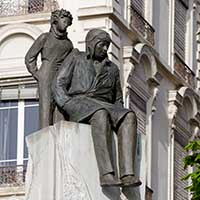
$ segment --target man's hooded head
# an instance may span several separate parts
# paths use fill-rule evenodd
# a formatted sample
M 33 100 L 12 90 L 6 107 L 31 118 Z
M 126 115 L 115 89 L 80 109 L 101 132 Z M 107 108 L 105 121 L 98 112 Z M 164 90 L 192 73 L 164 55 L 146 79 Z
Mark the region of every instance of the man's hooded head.
M 88 58 L 93 58 L 94 54 L 95 47 L 98 43 L 103 41 L 108 43 L 109 45 L 111 41 L 110 35 L 105 31 L 100 29 L 91 29 L 88 33 L 86 37 L 86 51 Z

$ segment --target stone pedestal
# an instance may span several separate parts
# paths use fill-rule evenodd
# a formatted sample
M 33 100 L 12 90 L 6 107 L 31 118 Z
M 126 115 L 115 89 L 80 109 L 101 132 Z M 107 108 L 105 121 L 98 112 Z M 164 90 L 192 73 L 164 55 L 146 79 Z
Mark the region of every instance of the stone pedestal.
M 27 143 L 29 151 L 29 158 L 26 183 L 26 200 L 124 200 L 128 199 L 133 200 L 137 200 L 141 199 L 139 189 L 129 188 L 123 191 L 119 188 L 115 187 L 111 187 L 102 189 L 99 182 L 99 174 L 92 140 L 91 133 L 91 127 L 88 125 L 62 121 L 54 125 L 41 130 L 27 137 Z

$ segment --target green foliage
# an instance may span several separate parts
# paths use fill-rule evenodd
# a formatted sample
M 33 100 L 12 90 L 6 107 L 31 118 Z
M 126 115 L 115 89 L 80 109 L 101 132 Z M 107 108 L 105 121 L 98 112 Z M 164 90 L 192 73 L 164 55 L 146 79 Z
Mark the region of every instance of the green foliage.
M 188 175 L 182 178 L 182 180 L 186 180 L 190 179 L 192 184 L 185 188 L 192 194 L 192 200 L 200 200 L 200 140 L 198 141 L 192 141 L 187 144 L 185 148 L 186 151 L 191 152 L 191 154 L 185 157 L 183 161 L 184 163 L 184 168 L 192 167 L 193 168 L 193 172 L 188 174 Z

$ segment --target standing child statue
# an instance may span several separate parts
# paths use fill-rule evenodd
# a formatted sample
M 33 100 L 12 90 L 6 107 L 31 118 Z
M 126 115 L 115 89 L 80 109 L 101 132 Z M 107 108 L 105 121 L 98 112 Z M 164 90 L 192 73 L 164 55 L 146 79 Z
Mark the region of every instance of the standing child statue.
M 26 55 L 25 59 L 25 63 L 28 70 L 38 82 L 39 88 L 39 106 L 40 108 L 39 113 L 40 129 L 53 124 L 53 115 L 55 108 L 55 104 L 52 97 L 51 86 L 52 81 L 61 64 L 66 56 L 71 52 L 73 48 L 73 44 L 69 39 L 66 32 L 68 25 L 69 27 L 72 23 L 73 18 L 70 12 L 63 9 L 52 12 L 51 21 L 51 27 L 49 32 L 41 34 L 36 40 L 31 47 Z M 42 64 L 40 68 L 37 67 L 37 60 L 39 53 L 41 56 Z

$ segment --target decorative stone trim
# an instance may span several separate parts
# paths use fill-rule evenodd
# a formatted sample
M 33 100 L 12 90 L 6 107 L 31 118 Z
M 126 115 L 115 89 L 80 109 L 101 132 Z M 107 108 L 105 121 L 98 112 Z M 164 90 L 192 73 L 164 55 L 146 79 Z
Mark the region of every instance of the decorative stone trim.
M 0 79 L 0 86 L 18 85 L 18 81 L 19 82 L 23 81 L 28 78 L 29 82 L 33 82 L 29 75 L 29 74 L 25 67 L 24 60 L 24 56 L 19 57 L 11 59 L 11 58 L 6 59 L 4 58 L 0 59 L 1 68 Z M 27 36 L 30 38 L 30 42 L 32 40 L 34 41 L 43 31 L 36 26 L 34 25 L 22 23 L 19 23 L 15 24 L 11 24 L 4 26 L 0 28 L 0 47 L 5 40 L 7 40 L 7 38 L 16 34 L 19 34 L 23 36 Z M 13 67 L 18 70 L 17 71 L 13 71 Z M 13 80 L 17 79 L 16 82 Z
M 169 186 L 169 197 L 173 200 L 175 197 L 175 188 L 173 187 L 177 186 L 174 181 L 177 181 L 177 177 L 175 175 L 175 166 L 177 167 L 176 163 L 176 158 L 177 154 L 179 156 L 180 150 L 183 154 L 183 148 L 188 142 L 191 139 L 199 136 L 199 129 L 200 125 L 199 120 L 199 96 L 195 93 L 193 89 L 186 87 L 181 87 L 180 89 L 176 90 L 170 90 L 169 93 L 168 103 L 169 103 L 168 109 L 169 127 Z M 187 99 L 191 105 L 192 106 L 188 112 L 189 112 L 189 119 L 185 119 L 185 116 L 180 116 L 184 113 L 180 113 L 179 110 L 182 106 L 187 106 L 183 103 Z M 180 148 L 178 151 L 177 148 L 177 144 Z M 180 160 L 182 155 L 180 155 L 179 160 Z
M 139 60 L 141 60 L 144 55 L 147 57 L 150 63 L 150 69 L 146 72 L 148 72 L 147 75 L 147 80 L 150 79 L 152 79 L 156 81 L 154 82 L 158 82 L 161 80 L 157 80 L 157 76 L 160 77 L 156 74 L 158 74 L 157 64 L 156 59 L 154 53 L 155 55 L 155 50 L 153 48 L 146 44 L 142 43 L 139 43 L 134 47 L 139 54 L 140 56 L 139 55 Z
M 7 37 L 11 35 L 20 33 L 29 35 L 31 37 L 34 39 L 36 39 L 42 32 L 43 34 L 42 30 L 35 26 L 30 24 L 20 23 L 16 24 L 13 24 L 7 25 L 3 27 L 1 27 L 0 32 L 0 45 L 1 43 L 1 42 L 7 38 Z
M 25 186 L 22 186 L 18 187 L 5 187 L 1 188 L 0 186 L 0 199 L 5 197 L 14 196 L 12 195 L 17 196 L 24 196 L 25 194 Z
M 199 121 L 200 117 L 199 112 L 199 102 L 198 98 L 199 98 L 197 94 L 190 88 L 186 87 L 182 87 L 178 90 L 170 90 L 169 92 L 169 96 L 168 100 L 169 104 L 168 111 L 168 116 L 171 122 L 171 127 L 173 124 L 174 120 L 177 116 L 177 112 L 179 107 L 182 106 L 184 98 L 188 98 L 193 106 L 192 112 L 192 116 L 191 120 L 194 120 Z
M 131 26 L 130 21 L 132 20 L 128 19 L 124 19 L 124 18 L 117 10 L 114 4 L 109 5 L 107 4 L 101 5 L 103 4 L 99 5 L 84 7 L 80 7 L 78 11 L 78 16 L 79 20 L 86 20 L 99 17 L 106 17 L 110 19 L 115 23 L 119 25 L 123 31 L 124 32 L 130 37 L 132 41 L 135 41 L 133 43 L 139 42 L 143 42 L 146 43 L 151 46 L 153 44 L 148 40 L 153 37 L 147 36 L 149 37 L 147 37 L 141 34 L 136 28 L 136 27 Z M 147 27 L 146 31 L 146 35 L 150 31 Z M 129 8 L 127 9 L 130 9 L 130 5 Z
M 140 133 L 144 133 L 145 137 L 145 144 L 147 148 L 147 152 L 145 155 L 145 161 L 148 167 L 144 173 L 146 177 L 146 182 L 149 187 L 151 186 L 151 164 L 152 160 L 151 156 L 152 142 L 152 126 L 151 126 L 153 119 L 154 114 L 156 111 L 156 100 L 159 92 L 158 87 L 162 78 L 161 74 L 159 73 L 157 68 L 156 53 L 154 49 L 150 46 L 146 44 L 142 43 L 137 43 L 134 47 L 130 46 L 126 46 L 123 50 L 124 66 L 124 95 L 126 106 L 133 109 L 137 113 L 138 119 L 138 130 Z M 143 190 L 147 200 L 152 199 L 152 191 L 144 186 Z M 143 67 L 145 74 L 141 74 L 137 69 Z M 148 107 L 146 106 L 148 101 Z

